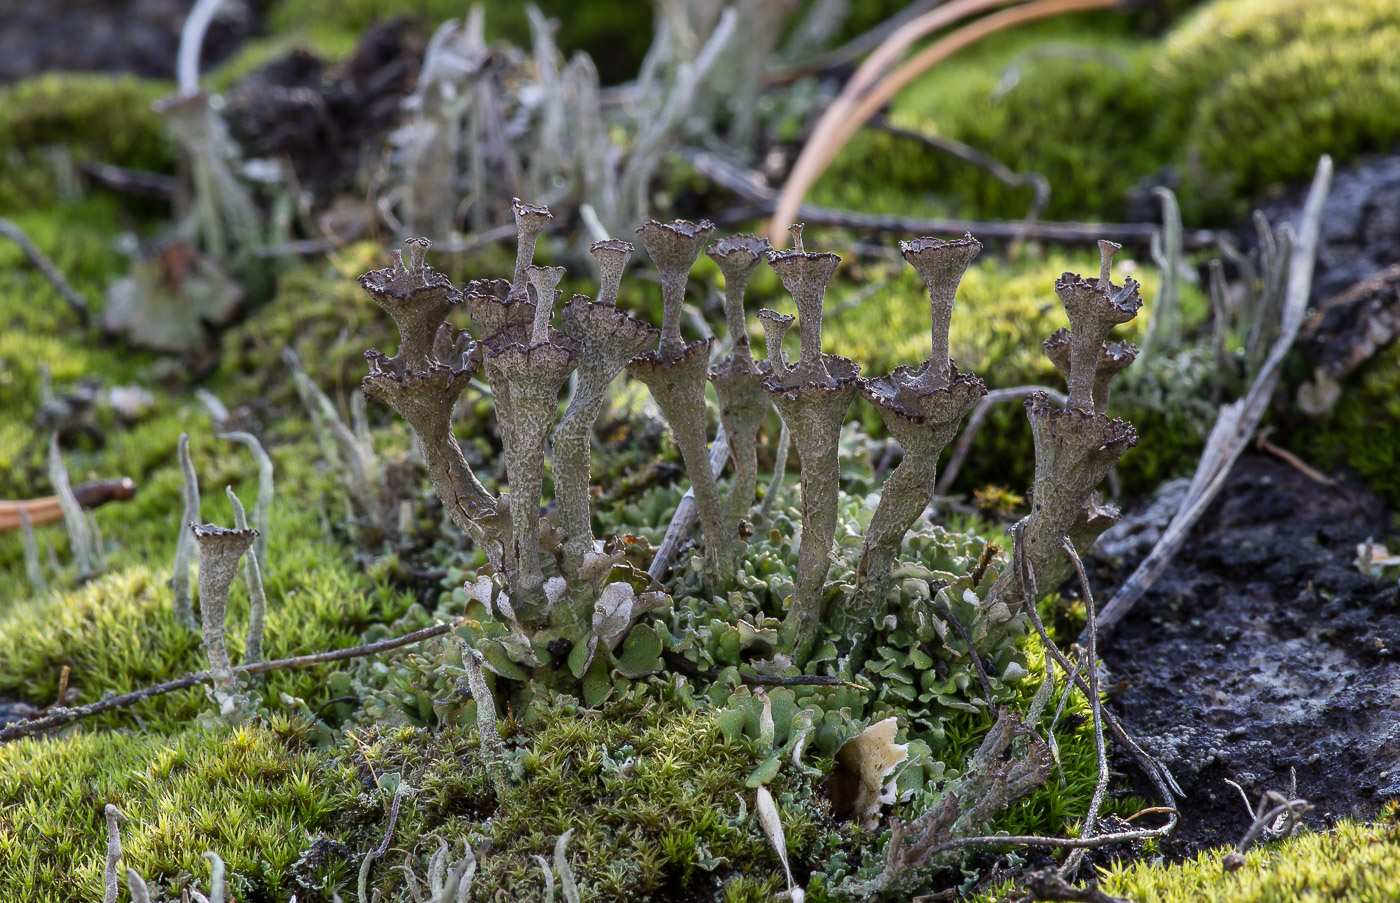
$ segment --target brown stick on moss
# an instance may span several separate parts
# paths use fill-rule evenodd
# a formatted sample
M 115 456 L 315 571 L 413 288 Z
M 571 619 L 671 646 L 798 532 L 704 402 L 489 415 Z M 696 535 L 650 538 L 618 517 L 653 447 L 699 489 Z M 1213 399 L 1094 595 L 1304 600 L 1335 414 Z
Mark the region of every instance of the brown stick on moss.
M 70 723 L 110 711 L 131 706 L 154 697 L 213 682 L 215 676 L 206 669 L 122 695 L 107 697 L 85 706 L 60 709 L 43 717 L 13 724 L 0 729 L 0 744 L 55 729 Z M 231 669 L 234 675 L 253 675 L 282 670 L 303 668 L 372 655 L 411 645 L 446 634 L 455 627 L 455 623 L 436 625 L 398 637 L 359 646 L 265 662 L 236 666 Z

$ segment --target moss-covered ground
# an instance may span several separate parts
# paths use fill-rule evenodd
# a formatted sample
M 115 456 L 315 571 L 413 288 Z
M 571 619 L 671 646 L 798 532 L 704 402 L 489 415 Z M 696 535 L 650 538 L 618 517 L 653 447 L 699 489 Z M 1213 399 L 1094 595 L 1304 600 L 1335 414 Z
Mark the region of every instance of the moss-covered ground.
M 515 783 L 501 798 L 485 778 L 474 720 L 430 708 L 428 717 L 355 722 L 349 691 L 395 695 L 398 657 L 374 664 L 277 672 L 256 689 L 268 717 L 235 729 L 198 723 L 210 707 L 202 689 L 176 693 L 85 722 L 56 736 L 0 746 L 0 899 L 100 900 L 107 802 L 123 810 L 126 863 L 171 890 L 207 880 L 206 848 L 222 854 L 239 901 L 353 899 L 360 856 L 383 840 L 395 783 L 410 784 L 388 856 L 376 864 L 370 884 L 398 894 L 406 854 L 420 873 L 437 840 L 469 837 L 483 860 L 477 885 L 536 900 L 558 835 L 573 828 L 569 856 L 586 900 L 634 898 L 768 900 L 785 887 L 780 866 L 754 818 L 750 777 L 768 752 L 668 679 L 651 677 L 601 715 L 568 699 L 526 718 L 504 713 Z M 1119 216 L 1138 180 L 1177 166 L 1188 216 L 1227 215 L 1272 185 L 1304 176 L 1321 149 L 1343 157 L 1400 139 L 1394 120 L 1396 14 L 1386 1 L 1220 0 L 1155 40 L 1094 18 L 1047 24 L 960 55 L 899 98 L 894 121 L 960 139 L 1051 180 L 1053 217 Z M 174 624 L 169 584 L 180 508 L 176 440 L 188 431 L 207 521 L 232 523 L 224 485 L 252 500 L 257 468 L 243 448 L 220 441 L 184 367 L 81 330 L 61 299 L 12 244 L 0 241 L 0 498 L 46 495 L 46 436 L 35 428 L 45 378 L 59 394 L 86 378 L 149 389 L 154 405 L 132 423 L 99 408 L 96 434 L 64 444 L 72 481 L 128 475 L 141 486 L 136 498 L 95 512 L 107 553 L 104 572 L 76 586 L 62 526 L 39 528 L 51 589 L 36 594 L 26 582 L 19 535 L 0 533 L 0 696 L 53 704 L 65 666 L 71 702 L 89 702 L 202 667 L 199 638 Z M 378 246 L 363 243 L 288 269 L 223 338 L 207 386 L 231 408 L 246 406 L 276 463 L 266 657 L 275 658 L 356 644 L 416 625 L 453 594 L 441 574 L 407 576 L 427 560 L 444 571 L 465 562 L 448 540 L 411 565 L 355 547 L 334 476 L 327 471 L 278 357 L 287 344 L 343 411 L 362 373 L 364 348 L 392 346 L 389 326 L 352 280 L 382 260 Z M 17 221 L 99 311 L 106 286 L 128 266 L 117 236 L 150 237 L 165 211 L 74 186 L 68 161 L 90 159 L 173 174 L 174 154 L 148 104 L 170 86 L 128 79 L 49 75 L 0 90 L 0 215 Z M 1104 890 L 1144 900 L 1392 900 L 1400 840 L 1392 815 L 1252 850 L 1243 871 L 1222 876 L 1217 853 L 1172 866 L 1137 861 L 1106 872 Z M 1061 271 L 1094 271 L 1093 254 L 1030 248 L 1010 262 L 987 251 L 965 278 L 952 338 L 954 358 L 995 387 L 1060 383 L 1036 344 L 1064 321 L 1050 286 Z M 858 209 L 1020 215 L 1028 197 L 889 134 L 864 133 L 819 185 L 815 200 Z M 886 260 L 849 257 L 829 295 L 828 346 L 876 374 L 924 356 L 927 300 L 911 271 Z M 784 766 L 773 783 L 797 876 L 822 900 L 839 878 L 869 863 L 882 839 L 831 818 L 822 787 L 831 761 L 808 755 L 812 770 Z M 1394 441 L 1344 442 L 1396 399 L 1394 351 L 1364 375 L 1306 447 L 1322 463 L 1347 463 L 1400 502 Z M 1153 439 L 1123 459 L 1123 485 L 1138 492 L 1191 468 L 1203 425 L 1160 399 L 1171 374 L 1123 390 L 1113 408 Z M 1079 699 L 1058 732 L 1064 774 L 1005 814 L 996 829 L 1064 833 L 1082 814 L 1092 783 L 1092 744 Z M 993 481 L 1017 492 L 1030 482 L 1030 437 L 1015 406 L 992 415 L 955 490 L 969 494 Z M 383 4 L 342 4 L 335 19 L 303 0 L 282 0 L 271 12 L 282 42 L 300 32 L 340 54 Z M 679 490 L 663 485 L 600 507 L 600 521 L 658 539 Z M 626 480 L 675 451 L 632 423 L 615 431 L 637 441 L 594 468 Z M 946 720 L 940 757 L 954 771 L 979 741 L 987 720 L 973 711 Z M 506 269 L 504 248 L 442 266 L 456 279 Z M 231 652 L 239 660 L 248 602 L 240 580 L 230 600 Z M 750 290 L 755 306 L 788 304 L 772 274 L 760 269 Z M 406 448 L 405 431 L 376 410 L 371 421 L 383 447 Z M 1023 704 L 1038 678 L 1034 645 L 1021 642 L 1030 673 L 1009 694 Z M 491 436 L 467 416 L 462 434 L 479 456 L 491 453 Z M 1151 303 L 1161 282 L 1155 268 L 1139 260 L 1134 271 Z M 424 1 L 410 10 L 430 21 L 462 10 Z M 967 520 L 957 527 L 1003 542 L 998 524 Z M 1204 297 L 1187 289 L 1188 322 L 1204 322 Z M 715 286 L 713 265 L 702 259 L 696 283 Z M 1115 810 L 1140 806 L 1115 784 Z M 574 25 L 580 47 L 596 39 L 585 21 Z M 542 255 L 565 260 L 569 249 L 545 244 Z M 641 292 L 623 302 L 656 314 Z M 841 235 L 808 238 L 840 251 Z M 1009 64 L 1021 78 L 1005 89 Z

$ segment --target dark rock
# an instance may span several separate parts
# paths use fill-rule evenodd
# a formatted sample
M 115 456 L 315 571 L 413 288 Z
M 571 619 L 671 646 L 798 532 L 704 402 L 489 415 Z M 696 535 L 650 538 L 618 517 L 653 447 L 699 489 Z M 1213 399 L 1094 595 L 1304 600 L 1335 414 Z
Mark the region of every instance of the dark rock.
M 1390 533 L 1389 516 L 1381 500 L 1355 485 L 1321 486 L 1274 458 L 1246 454 L 1190 539 L 1130 617 L 1098 648 L 1115 680 L 1127 677 L 1127 688 L 1112 702 L 1129 731 L 1172 770 L 1185 791 L 1181 829 L 1163 848 L 1172 855 L 1188 855 L 1209 846 L 1237 842 L 1251 821 L 1239 794 L 1223 781 L 1236 780 L 1255 798 L 1267 788 L 1288 792 L 1295 769 L 1298 794 L 1316 805 L 1316 822 L 1373 814 L 1386 799 L 1400 796 L 1400 770 L 1394 766 L 1400 737 L 1400 587 L 1360 573 L 1354 565 L 1358 543 Z M 1142 555 L 1127 551 L 1110 565 L 1120 580 L 1130 572 Z M 1134 792 L 1151 794 L 1145 783 Z

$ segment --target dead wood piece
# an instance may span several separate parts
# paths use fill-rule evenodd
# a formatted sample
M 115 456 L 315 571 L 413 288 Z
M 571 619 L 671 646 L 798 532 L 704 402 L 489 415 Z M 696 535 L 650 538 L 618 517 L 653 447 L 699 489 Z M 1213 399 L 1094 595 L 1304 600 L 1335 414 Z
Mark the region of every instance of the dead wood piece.
M 62 519 L 62 508 L 58 496 L 48 496 L 33 499 L 13 501 L 0 501 L 0 532 L 20 529 L 23 521 L 22 511 L 34 526 L 57 522 Z M 136 485 L 129 477 L 97 481 L 81 484 L 73 489 L 73 493 L 82 509 L 90 510 L 114 501 L 129 500 L 135 495 Z
M 15 723 L 0 730 L 0 743 L 52 730 L 81 719 L 138 703 L 146 699 L 212 682 L 215 675 L 206 670 L 188 674 L 176 679 L 125 694 L 108 697 L 84 706 L 60 709 L 40 718 Z M 377 654 L 410 645 L 448 633 L 455 627 L 454 622 L 436 625 L 398 637 L 359 646 L 325 652 L 238 666 L 231 669 L 234 675 L 254 675 L 273 671 L 308 667 Z

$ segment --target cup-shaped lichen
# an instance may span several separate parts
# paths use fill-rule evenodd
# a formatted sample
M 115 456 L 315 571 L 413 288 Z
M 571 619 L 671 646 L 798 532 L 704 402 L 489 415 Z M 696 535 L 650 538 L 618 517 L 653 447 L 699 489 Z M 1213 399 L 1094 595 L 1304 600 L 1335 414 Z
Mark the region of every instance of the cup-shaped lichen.
M 1035 393 L 1025 402 L 1032 429 L 1036 460 L 1030 512 L 1026 519 L 1025 549 L 1036 586 L 1030 590 L 1035 593 L 1055 585 L 1067 575 L 1063 540 L 1084 516 L 1084 507 L 1090 503 L 1092 494 L 1124 452 L 1137 443 L 1137 432 L 1125 421 L 1071 407 L 1060 408 L 1043 393 Z M 1015 581 L 1017 568 L 1009 568 L 1004 576 Z
M 224 640 L 224 633 L 228 593 L 242 558 L 258 535 L 255 529 L 228 529 L 212 524 L 194 524 L 189 526 L 199 551 L 199 592 L 204 645 L 210 661 L 210 669 L 216 692 L 230 695 L 234 690 L 234 677 Z
M 527 290 L 528 268 L 533 262 L 533 257 L 538 237 L 552 219 L 552 215 L 547 207 L 523 203 L 517 197 L 512 204 L 517 231 L 517 253 L 510 291 L 511 297 L 525 297 Z
M 832 377 L 826 370 L 822 348 L 822 311 L 826 287 L 841 259 L 837 254 L 827 252 L 819 253 L 808 252 L 804 250 L 801 223 L 790 228 L 795 238 L 795 249 L 781 252 L 771 251 L 767 254 L 768 261 L 793 299 L 797 309 L 800 349 L 799 361 L 794 366 L 794 377 L 809 382 L 828 382 Z
M 770 248 L 768 240 L 742 234 L 724 238 L 708 247 L 707 253 L 719 266 L 725 278 L 725 310 L 732 350 L 709 373 L 719 401 L 721 417 L 735 466 L 735 473 L 725 504 L 726 529 L 731 536 L 736 533 L 740 522 L 752 505 L 757 487 L 757 436 L 771 405 L 762 388 L 763 374 L 751 355 L 744 308 L 745 289 L 753 271 Z
M 705 220 L 698 224 L 684 220 L 662 223 L 652 220 L 638 229 L 637 233 L 660 274 L 663 297 L 663 315 L 659 348 L 661 362 L 671 364 L 686 353 L 687 347 L 681 333 L 680 324 L 685 291 L 690 271 L 713 231 L 714 225 Z
M 569 404 L 553 435 L 554 482 L 560 525 L 566 534 L 564 549 L 567 578 L 574 581 L 587 553 L 594 549 L 589 494 L 590 466 L 590 433 L 603 407 L 608 386 L 633 358 L 657 339 L 658 331 L 615 307 L 616 283 L 610 281 L 608 266 L 603 263 L 617 250 L 624 258 L 631 246 L 605 249 L 606 257 L 597 253 L 601 242 L 593 246 L 603 272 L 604 285 L 597 303 L 576 294 L 563 312 L 563 331 L 581 344 L 583 350 L 579 358 L 577 384 Z
M 538 627 L 548 621 L 549 611 L 542 589 L 544 580 L 539 558 L 539 519 L 543 488 L 544 443 L 557 417 L 559 391 L 579 360 L 580 348 L 572 338 L 548 328 L 548 315 L 540 314 L 535 321 L 544 341 L 529 344 L 489 342 L 484 361 L 493 384 L 508 386 L 511 402 L 511 441 L 504 449 L 509 483 L 511 536 L 506 554 L 513 606 L 521 621 Z M 552 295 L 555 291 L 547 284 L 549 276 L 537 286 L 542 294 Z M 553 299 L 539 298 L 539 307 L 552 306 Z
M 705 541 L 706 570 L 717 587 L 727 582 L 725 564 L 731 557 L 716 480 L 710 465 L 706 417 L 705 392 L 712 338 L 701 339 L 687 345 L 680 333 L 681 308 L 689 272 L 714 227 L 708 222 L 697 224 L 680 220 L 665 224 L 652 221 L 637 230 L 660 273 L 663 293 L 663 322 L 657 351 L 635 357 L 628 366 L 629 372 L 647 385 L 674 437 L 690 479 Z
M 736 234 L 719 240 L 709 246 L 706 252 L 718 265 L 725 280 L 725 292 L 724 309 L 731 342 L 731 350 L 727 358 L 730 368 L 738 372 L 751 372 L 756 369 L 750 350 L 744 306 L 746 288 L 753 271 L 764 259 L 771 246 L 767 239 L 745 234 Z
M 899 368 L 887 376 L 861 382 L 861 393 L 876 408 L 892 437 L 901 444 L 903 458 L 882 486 L 880 500 L 867 531 L 857 571 L 863 589 L 833 620 L 838 634 L 856 644 L 872 627 L 871 618 L 880 616 L 891 581 L 891 572 L 903 539 L 933 498 L 937 481 L 937 464 L 943 449 L 955 434 L 963 418 L 987 391 L 981 379 L 960 373 L 951 365 L 940 388 L 924 388 L 928 364 L 918 368 Z
M 405 267 L 401 251 L 392 251 L 393 266 L 372 271 L 360 277 L 360 284 L 369 295 L 394 321 L 401 337 L 397 355 L 407 367 L 417 370 L 428 367 L 432 344 L 438 330 L 453 307 L 461 303 L 461 296 L 446 277 L 425 264 L 424 259 L 431 242 L 423 238 L 410 238 L 406 242 L 410 247 L 410 264 Z
M 1099 277 L 1086 279 L 1070 273 L 1063 274 L 1054 286 L 1070 320 L 1070 372 L 1068 380 L 1069 406 L 1090 412 L 1094 408 L 1094 389 L 1102 344 L 1114 327 L 1133 319 L 1142 304 L 1138 284 L 1130 278 L 1122 286 L 1114 286 L 1110 279 L 1111 262 L 1120 246 L 1108 241 L 1100 241 L 1101 269 Z
M 593 243 L 590 247 L 590 253 L 594 258 L 599 268 L 600 276 L 600 286 L 597 302 L 604 305 L 615 306 L 623 273 L 631 256 L 635 249 L 632 243 L 617 239 L 605 239 Z
M 1092 390 L 1093 409 L 1097 414 L 1106 411 L 1111 392 L 1111 384 L 1114 377 L 1136 359 L 1138 352 L 1137 345 L 1124 342 L 1102 342 Z M 1045 352 L 1067 383 L 1071 372 L 1070 359 L 1072 339 L 1069 330 L 1063 328 L 1056 331 L 1042 343 Z
M 857 392 L 859 369 L 851 360 L 821 352 L 821 310 L 826 286 L 841 258 L 832 253 L 810 253 L 801 248 L 801 231 L 796 227 L 798 250 L 769 253 L 768 259 L 797 304 L 802 353 L 797 365 L 779 370 L 781 360 L 773 361 L 774 371 L 762 385 L 787 426 L 801 463 L 802 534 L 793 599 L 779 636 L 783 647 L 799 662 L 804 661 L 816 639 L 822 618 L 822 596 L 838 514 L 839 490 L 838 445 L 845 416 Z M 769 341 L 781 342 L 782 320 L 766 317 L 764 329 L 776 328 Z M 776 347 L 769 345 L 770 362 Z
M 932 338 L 930 356 L 920 368 L 900 367 L 887 376 L 861 381 L 861 392 L 875 408 L 904 453 L 900 463 L 882 487 L 881 498 L 869 527 L 857 571 L 863 585 L 855 600 L 837 615 L 837 632 L 857 645 L 872 626 L 869 620 L 880 615 L 891 580 L 891 569 L 905 535 L 930 502 L 936 487 L 938 458 L 965 415 L 987 391 L 979 378 L 958 373 L 948 357 L 948 337 L 953 305 L 960 279 L 982 246 L 970 234 L 952 242 L 927 237 L 899 243 L 902 254 L 924 280 L 929 294 Z
M 929 359 L 919 378 L 920 388 L 931 389 L 945 387 L 953 376 L 949 356 L 949 333 L 951 316 L 957 288 L 966 269 L 981 250 L 982 245 L 968 233 L 961 239 L 947 241 L 935 238 L 921 237 L 899 244 L 900 252 L 924 281 L 929 295 L 931 319 L 931 349 Z

